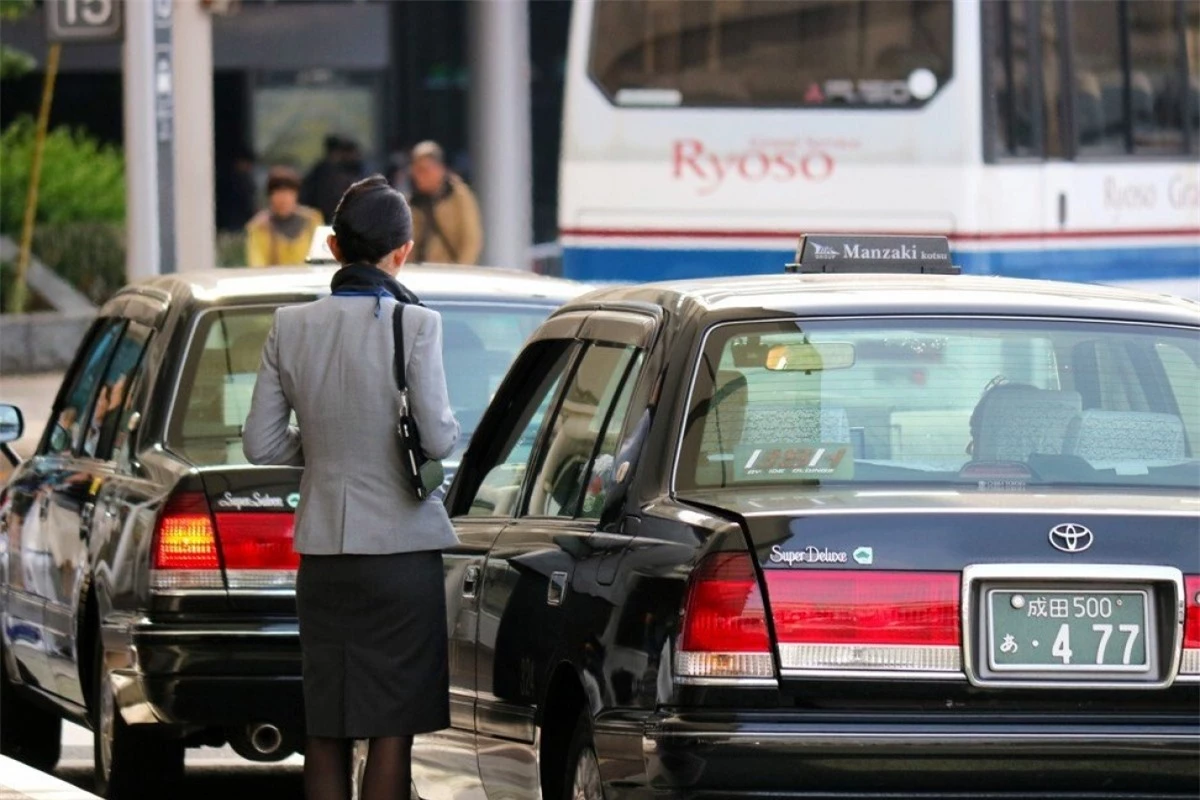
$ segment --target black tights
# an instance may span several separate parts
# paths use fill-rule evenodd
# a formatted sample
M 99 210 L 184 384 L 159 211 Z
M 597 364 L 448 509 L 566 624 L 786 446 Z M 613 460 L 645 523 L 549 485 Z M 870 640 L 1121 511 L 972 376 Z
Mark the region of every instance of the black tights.
M 353 759 L 353 740 L 309 736 L 305 750 L 304 779 L 306 800 L 350 800 Z M 372 738 L 369 742 L 369 751 L 360 800 L 409 800 L 411 787 L 411 752 L 413 741 L 411 736 Z

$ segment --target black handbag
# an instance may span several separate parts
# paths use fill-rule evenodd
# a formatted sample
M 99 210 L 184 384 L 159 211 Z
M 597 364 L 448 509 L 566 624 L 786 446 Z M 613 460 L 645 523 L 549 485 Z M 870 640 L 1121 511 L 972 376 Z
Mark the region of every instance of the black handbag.
M 394 373 L 400 396 L 397 435 L 404 471 L 417 499 L 424 500 L 433 494 L 444 482 L 445 472 L 440 460 L 427 458 L 421 446 L 419 432 L 410 410 L 408 389 L 405 372 L 402 319 L 405 303 L 398 303 L 393 313 L 393 323 L 395 356 Z

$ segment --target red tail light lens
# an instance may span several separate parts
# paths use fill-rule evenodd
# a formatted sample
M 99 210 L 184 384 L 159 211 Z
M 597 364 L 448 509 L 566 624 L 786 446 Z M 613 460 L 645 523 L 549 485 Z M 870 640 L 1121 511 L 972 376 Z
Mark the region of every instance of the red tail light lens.
M 1184 651 L 1181 672 L 1191 675 L 1200 675 L 1200 576 L 1186 576 L 1184 580 L 1185 590 L 1185 605 L 1186 611 L 1184 629 Z
M 299 556 L 293 551 L 294 517 L 291 513 L 271 512 L 231 512 L 216 514 L 216 521 L 230 589 L 287 588 L 294 586 L 295 571 L 299 563 Z
M 161 512 L 154 538 L 152 561 L 152 587 L 158 589 L 223 588 L 215 527 L 206 497 L 200 493 L 186 493 L 171 497 Z
M 783 668 L 798 670 L 826 670 L 833 669 L 934 672 L 961 672 L 960 580 L 958 573 L 924 573 L 844 570 L 800 571 L 768 570 L 766 578 Z
M 774 613 L 777 634 L 781 643 L 893 644 L 925 644 L 958 646 L 960 642 L 959 597 L 959 578 L 957 574 L 932 573 L 824 571 L 787 572 L 772 570 L 767 573 L 768 590 Z
M 705 558 L 691 576 L 684 612 L 676 670 L 681 677 L 772 678 L 774 671 L 764 601 L 749 553 L 718 553 Z
M 1189 648 L 1200 648 L 1200 576 L 1190 576 L 1185 578 L 1186 611 L 1184 641 L 1184 647 Z

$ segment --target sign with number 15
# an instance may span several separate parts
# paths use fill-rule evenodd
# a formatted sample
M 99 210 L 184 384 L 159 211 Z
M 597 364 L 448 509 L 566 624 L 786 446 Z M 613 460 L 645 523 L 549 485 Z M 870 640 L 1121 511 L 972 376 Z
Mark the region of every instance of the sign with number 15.
M 121 31 L 121 3 L 116 0 L 48 0 L 45 5 L 47 39 L 52 42 L 90 42 L 119 39 Z

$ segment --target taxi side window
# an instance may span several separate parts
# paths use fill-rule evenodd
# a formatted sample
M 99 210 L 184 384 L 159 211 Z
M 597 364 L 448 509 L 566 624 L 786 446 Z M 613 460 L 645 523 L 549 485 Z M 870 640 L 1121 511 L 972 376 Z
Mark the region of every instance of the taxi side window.
M 99 387 L 82 449 L 83 455 L 108 461 L 112 456 L 115 442 L 122 426 L 126 427 L 122 441 L 122 445 L 127 439 L 127 426 L 134 409 L 132 390 L 142 368 L 144 354 L 152 332 L 148 327 L 130 321 L 120 342 L 115 349 L 109 366 Z
M 576 347 L 563 345 L 559 342 L 546 342 L 530 345 L 514 367 L 514 373 L 520 368 L 520 362 L 529 359 L 536 360 L 543 354 L 549 361 L 549 365 L 542 370 L 540 378 L 510 407 L 509 418 L 495 428 L 499 431 L 509 433 L 509 437 L 493 456 L 481 483 L 476 489 L 467 511 L 467 516 L 511 516 L 517 505 L 530 457 L 574 353 Z
M 597 449 L 602 448 L 605 431 L 613 426 L 618 432 L 624 420 L 612 412 L 620 405 L 629 406 L 623 390 L 639 352 L 632 347 L 602 343 L 591 343 L 566 387 L 561 403 L 551 423 L 540 451 L 539 461 L 531 482 L 526 515 L 573 518 L 580 515 L 585 490 L 594 480 L 603 483 L 603 475 L 593 475 Z M 602 492 L 590 492 L 592 501 L 584 516 L 597 516 L 596 499 Z
M 125 323 L 119 319 L 106 319 L 98 322 L 70 381 L 69 387 L 63 394 L 51 417 L 47 432 L 40 449 L 40 455 L 63 455 L 71 453 L 82 443 L 93 398 L 110 360 Z

